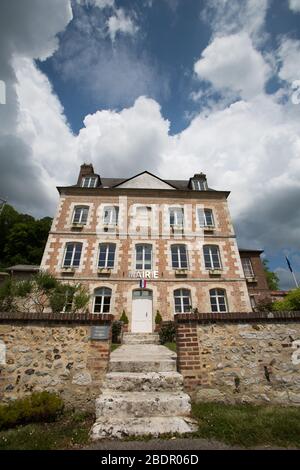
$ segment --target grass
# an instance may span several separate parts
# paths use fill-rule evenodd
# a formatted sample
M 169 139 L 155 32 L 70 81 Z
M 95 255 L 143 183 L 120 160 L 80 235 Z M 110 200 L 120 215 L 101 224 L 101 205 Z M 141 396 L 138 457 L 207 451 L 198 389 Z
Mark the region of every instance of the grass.
M 112 352 L 117 349 L 117 348 L 121 346 L 121 344 L 117 343 L 111 343 L 111 352 Z
M 199 425 L 199 429 L 193 436 L 208 439 L 215 439 L 228 444 L 249 447 L 263 445 L 270 445 L 284 447 L 300 447 L 300 407 L 289 407 L 265 405 L 257 406 L 248 404 L 234 405 L 228 405 L 212 403 L 199 403 L 193 405 L 193 415 L 198 421 Z
M 174 352 L 176 352 L 176 343 L 174 342 L 167 342 L 163 344 L 165 345 L 163 346 L 165 346 L 169 349 Z
M 89 443 L 89 432 L 94 421 L 94 417 L 92 414 L 78 413 L 67 413 L 60 419 L 55 422 L 49 423 L 30 424 L 23 426 L 0 432 L 0 450 L 43 450 L 66 449 L 74 449 L 79 448 Z

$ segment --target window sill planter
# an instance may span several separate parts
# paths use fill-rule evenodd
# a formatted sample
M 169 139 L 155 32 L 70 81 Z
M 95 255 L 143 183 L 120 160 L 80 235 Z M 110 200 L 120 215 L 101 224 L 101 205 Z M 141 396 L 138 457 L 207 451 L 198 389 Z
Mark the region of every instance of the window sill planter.
M 221 276 L 222 274 L 222 270 L 220 269 L 209 269 L 209 275 L 212 276 Z
M 257 281 L 256 277 L 254 276 L 250 276 L 252 277 L 246 277 L 246 282 L 249 283 L 256 283 Z
M 204 226 L 203 228 L 204 232 L 209 233 L 213 233 L 215 228 L 214 226 Z
M 175 269 L 175 276 L 182 277 L 186 277 L 188 273 L 188 270 L 184 268 L 177 268 L 179 269 Z
M 110 276 L 111 272 L 111 268 L 98 268 L 97 271 L 99 275 L 101 275 Z
M 76 268 L 72 266 L 68 267 L 62 267 L 61 270 L 64 274 L 65 273 L 74 274 L 76 270 Z
M 181 233 L 185 230 L 184 229 L 183 225 L 172 225 L 171 228 L 171 232 L 174 233 Z
M 84 224 L 82 223 L 73 222 L 72 224 L 72 228 L 74 228 L 82 230 L 84 226 Z

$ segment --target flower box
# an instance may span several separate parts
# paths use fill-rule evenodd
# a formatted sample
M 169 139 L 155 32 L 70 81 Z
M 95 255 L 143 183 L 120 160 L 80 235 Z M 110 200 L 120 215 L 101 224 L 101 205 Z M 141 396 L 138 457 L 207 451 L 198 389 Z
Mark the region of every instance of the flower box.
M 214 276 L 221 276 L 222 274 L 222 270 L 220 269 L 209 269 L 209 275 Z

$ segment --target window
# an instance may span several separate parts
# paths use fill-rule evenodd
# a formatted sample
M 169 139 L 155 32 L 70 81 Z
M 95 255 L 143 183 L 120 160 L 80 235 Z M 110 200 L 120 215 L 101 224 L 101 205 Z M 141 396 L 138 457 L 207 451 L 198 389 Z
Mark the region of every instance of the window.
M 214 225 L 213 211 L 210 209 L 198 209 L 198 215 L 199 225 L 202 227 L 213 227 Z
M 150 226 L 151 218 L 151 207 L 143 206 L 137 208 L 136 213 L 137 226 L 144 227 L 148 227 Z
M 191 310 L 191 298 L 190 291 L 187 289 L 178 289 L 174 291 L 174 295 L 175 313 L 189 313 Z
M 99 245 L 99 252 L 98 267 L 101 268 L 113 268 L 114 266 L 115 254 L 116 245 L 112 243 L 104 243 Z
M 82 243 L 78 242 L 74 243 L 72 242 L 66 244 L 65 254 L 63 263 L 63 267 L 77 267 L 80 265 L 80 261 L 82 248 Z
M 87 176 L 82 178 L 82 182 L 81 186 L 85 188 L 95 188 L 97 184 L 98 177 L 96 176 Z
M 183 208 L 170 208 L 169 212 L 170 220 L 170 226 L 183 226 L 184 224 L 184 212 Z
M 180 245 L 172 245 L 171 247 L 172 267 L 172 268 L 176 269 L 177 268 L 188 268 L 188 261 L 187 250 L 186 245 L 182 244 L 178 244 Z
M 244 272 L 244 274 L 246 278 L 250 277 L 254 277 L 254 274 L 252 264 L 250 258 L 242 258 L 242 264 Z
M 255 309 L 257 305 L 256 302 L 255 296 L 250 296 L 250 301 L 252 309 Z
M 152 269 L 152 245 L 148 244 L 142 245 L 144 244 L 138 244 L 140 245 L 136 245 L 136 269 L 139 270 L 148 270 Z
M 210 290 L 210 296 L 211 308 L 212 312 L 227 312 L 227 307 L 226 294 L 225 290 L 221 289 L 214 289 Z
M 205 267 L 207 269 L 220 269 L 221 267 L 220 255 L 219 251 L 219 247 L 215 245 L 205 245 L 203 248 Z
M 207 190 L 207 184 L 206 180 L 193 179 L 192 182 L 193 189 L 199 191 L 203 190 Z
M 73 223 L 77 223 L 86 224 L 87 222 L 89 207 L 85 206 L 76 206 L 74 210 L 73 219 Z
M 117 206 L 108 206 L 104 208 L 104 212 L 103 221 L 105 225 L 117 225 L 118 223 L 119 207 Z
M 111 298 L 112 292 L 110 288 L 103 287 L 101 288 L 95 289 L 94 294 L 94 313 L 109 313 L 110 309 Z

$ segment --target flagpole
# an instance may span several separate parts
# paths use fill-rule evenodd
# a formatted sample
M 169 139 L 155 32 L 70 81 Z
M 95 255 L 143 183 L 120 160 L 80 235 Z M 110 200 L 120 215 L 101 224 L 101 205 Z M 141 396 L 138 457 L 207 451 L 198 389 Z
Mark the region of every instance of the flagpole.
M 293 278 L 295 282 L 296 287 L 299 288 L 299 285 L 297 280 L 293 271 L 292 272 Z

